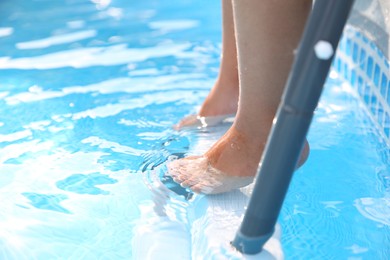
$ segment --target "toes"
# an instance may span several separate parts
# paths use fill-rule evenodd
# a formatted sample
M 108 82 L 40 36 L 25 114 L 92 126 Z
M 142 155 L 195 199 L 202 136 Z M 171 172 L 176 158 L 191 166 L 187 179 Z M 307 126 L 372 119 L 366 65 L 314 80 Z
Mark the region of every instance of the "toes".
M 201 185 L 193 185 L 192 187 L 191 185 L 191 189 L 190 187 L 191 191 L 193 191 L 195 193 L 201 194 L 203 193 L 202 190 Z
M 185 188 L 190 188 L 193 192 L 207 194 L 211 194 L 215 193 L 216 189 L 222 185 L 225 177 L 221 178 L 222 174 L 218 171 L 210 169 L 207 159 L 204 157 L 186 157 L 188 158 L 172 161 L 167 164 L 168 169 L 168 173 L 173 179 L 176 182 Z
M 180 162 L 180 160 L 170 162 L 167 166 L 168 170 L 168 175 L 174 177 L 180 176 L 183 172 L 182 166 Z
M 196 180 L 192 179 L 188 179 L 183 181 L 179 184 L 183 187 L 186 188 L 191 188 L 192 186 L 197 184 L 199 182 Z
M 193 164 L 194 160 L 196 160 L 200 158 L 199 156 L 190 156 L 184 159 L 181 159 L 168 162 L 167 166 L 168 170 L 168 175 L 174 177 L 183 176 L 185 175 L 190 176 L 194 171 L 198 170 L 198 166 L 200 168 L 205 168 L 205 166 L 201 165 Z M 186 177 L 187 179 L 190 177 Z
M 180 175 L 174 176 L 171 178 L 176 182 L 180 184 L 187 181 L 189 179 L 188 176 L 187 176 L 183 174 L 184 175 Z
M 215 190 L 215 188 L 210 186 L 206 186 L 202 184 L 196 184 L 198 185 L 194 185 L 190 187 L 193 192 L 200 194 L 204 194 L 208 195 L 209 194 L 213 194 Z
M 175 181 L 175 182 L 180 184 L 182 182 L 180 178 L 176 177 L 171 178 Z

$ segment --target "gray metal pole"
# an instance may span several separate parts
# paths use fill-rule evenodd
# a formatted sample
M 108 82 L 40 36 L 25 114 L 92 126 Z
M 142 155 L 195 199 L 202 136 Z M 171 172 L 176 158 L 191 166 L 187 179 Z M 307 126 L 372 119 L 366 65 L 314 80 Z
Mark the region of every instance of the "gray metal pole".
M 353 3 L 353 0 L 316 0 L 302 37 L 297 55 L 294 61 L 284 93 L 276 115 L 276 120 L 273 126 L 263 155 L 262 162 L 251 198 L 242 223 L 232 243 L 240 252 L 247 254 L 255 254 L 261 251 L 264 244 L 273 234 L 274 228 L 293 173 L 297 165 L 313 115 L 314 110 L 318 103 L 332 60 L 335 51 Z

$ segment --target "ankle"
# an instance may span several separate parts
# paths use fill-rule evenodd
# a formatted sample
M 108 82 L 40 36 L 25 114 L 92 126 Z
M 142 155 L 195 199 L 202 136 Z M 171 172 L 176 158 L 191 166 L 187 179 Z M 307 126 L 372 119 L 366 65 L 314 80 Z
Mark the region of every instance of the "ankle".
M 246 118 L 245 119 L 246 115 L 242 116 L 238 111 L 234 124 L 234 128 L 239 132 L 249 140 L 254 143 L 259 144 L 264 144 L 266 141 L 270 132 L 272 125 L 272 120 L 269 118 L 262 118 L 250 119 Z
M 234 114 L 237 112 L 238 104 L 238 86 L 234 87 L 227 85 L 221 85 L 221 83 L 217 81 L 216 84 L 203 103 L 199 112 L 199 116 L 216 116 L 230 114 Z

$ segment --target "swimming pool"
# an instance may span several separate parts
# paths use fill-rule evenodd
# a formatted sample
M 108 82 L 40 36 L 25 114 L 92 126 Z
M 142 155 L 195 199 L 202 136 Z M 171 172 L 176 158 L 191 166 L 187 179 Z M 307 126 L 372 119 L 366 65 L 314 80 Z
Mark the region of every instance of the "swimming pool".
M 154 1 L 130 2 L 122 0 L 88 0 L 34 1 L 13 0 L 0 2 L 0 43 L 2 47 L 0 58 L 0 201 L 0 259 L 128 259 L 142 257 L 142 253 L 159 249 L 174 259 L 184 259 L 201 255 L 209 257 L 234 257 L 227 247 L 212 251 L 202 241 L 201 223 L 206 227 L 209 223 L 194 222 L 208 209 L 203 196 L 195 195 L 179 187 L 164 175 L 164 163 L 171 156 L 180 157 L 208 147 L 201 142 L 207 139 L 210 143 L 223 129 L 175 132 L 170 127 L 185 115 L 194 112 L 212 85 L 218 70 L 220 47 L 220 15 L 218 1 Z M 342 77 L 343 71 L 335 69 L 330 75 L 308 137 L 312 150 L 308 162 L 295 175 L 279 219 L 282 230 L 282 245 L 286 259 L 387 259 L 390 255 L 390 218 L 388 147 L 369 117 L 355 90 Z

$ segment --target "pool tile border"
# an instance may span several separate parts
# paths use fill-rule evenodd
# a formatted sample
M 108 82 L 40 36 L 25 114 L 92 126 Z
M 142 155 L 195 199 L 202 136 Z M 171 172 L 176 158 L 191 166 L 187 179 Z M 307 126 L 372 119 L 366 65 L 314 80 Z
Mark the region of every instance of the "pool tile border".
M 339 76 L 348 82 L 361 98 L 362 102 L 367 109 L 368 114 L 389 146 L 390 146 L 390 66 L 389 61 L 382 51 L 361 32 L 357 29 L 351 26 L 347 26 L 340 41 L 333 63 L 333 69 L 338 72 Z

